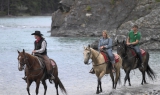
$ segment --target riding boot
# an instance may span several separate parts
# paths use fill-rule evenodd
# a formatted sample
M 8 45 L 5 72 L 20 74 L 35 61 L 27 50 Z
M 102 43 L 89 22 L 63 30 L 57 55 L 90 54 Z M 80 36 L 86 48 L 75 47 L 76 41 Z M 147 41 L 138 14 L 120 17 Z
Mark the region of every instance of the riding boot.
M 27 78 L 27 76 L 24 76 L 22 79 L 26 80 Z
M 89 73 L 94 74 L 95 74 L 95 72 L 93 68 L 92 68 Z
M 139 60 L 140 64 L 140 67 L 144 68 L 143 64 L 142 57 L 141 53 L 138 53 Z

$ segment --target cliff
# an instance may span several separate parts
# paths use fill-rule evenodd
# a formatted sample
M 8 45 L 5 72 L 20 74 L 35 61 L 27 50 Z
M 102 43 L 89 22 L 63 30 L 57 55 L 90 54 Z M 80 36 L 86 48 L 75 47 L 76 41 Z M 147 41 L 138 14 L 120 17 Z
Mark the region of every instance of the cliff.
M 57 11 L 52 14 L 51 36 L 55 36 L 74 37 L 85 36 L 92 37 L 90 36 L 96 37 L 100 37 L 102 33 L 101 34 L 102 30 L 106 30 L 108 31 L 110 36 L 111 36 L 116 43 L 117 38 L 119 40 L 125 40 L 126 36 L 127 36 L 128 32 L 134 24 L 138 25 L 139 27 L 139 31 L 141 32 L 142 36 L 142 42 L 150 39 L 153 38 L 159 39 L 160 33 L 160 5 L 159 0 L 62 0 L 60 3 L 61 5 Z M 158 41 L 152 40 L 142 45 L 142 48 L 147 49 L 160 49 L 160 44 Z

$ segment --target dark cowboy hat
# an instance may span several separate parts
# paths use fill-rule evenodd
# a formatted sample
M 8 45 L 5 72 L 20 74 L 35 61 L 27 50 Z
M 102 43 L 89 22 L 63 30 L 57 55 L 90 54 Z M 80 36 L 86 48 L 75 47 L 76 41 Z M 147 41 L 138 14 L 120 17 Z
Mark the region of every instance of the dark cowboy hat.
M 42 36 L 44 35 L 40 33 L 42 32 L 38 31 L 34 31 L 36 32 L 31 34 L 32 35 L 37 35 L 41 37 Z

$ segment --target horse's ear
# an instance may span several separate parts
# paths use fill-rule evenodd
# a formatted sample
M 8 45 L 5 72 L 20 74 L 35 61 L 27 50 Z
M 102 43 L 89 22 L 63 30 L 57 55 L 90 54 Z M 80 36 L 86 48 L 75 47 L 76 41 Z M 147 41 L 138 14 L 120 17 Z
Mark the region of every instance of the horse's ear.
M 23 48 L 23 53 L 25 53 L 25 50 Z
M 117 40 L 117 44 L 119 44 L 119 40 Z
M 125 41 L 123 39 L 123 44 L 125 44 Z
M 20 52 L 18 50 L 17 51 L 20 55 Z
M 88 47 L 90 48 L 91 47 L 89 43 Z

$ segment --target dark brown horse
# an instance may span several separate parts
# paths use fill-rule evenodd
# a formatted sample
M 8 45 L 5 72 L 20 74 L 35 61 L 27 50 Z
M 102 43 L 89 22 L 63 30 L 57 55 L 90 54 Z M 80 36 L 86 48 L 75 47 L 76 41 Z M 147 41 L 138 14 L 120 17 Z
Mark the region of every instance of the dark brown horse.
M 143 85 L 143 83 L 147 84 L 146 79 L 145 73 L 147 73 L 150 79 L 151 78 L 152 80 L 155 79 L 155 74 L 153 70 L 151 69 L 148 63 L 149 59 L 149 54 L 146 50 L 145 53 L 142 57 L 143 63 L 143 69 L 140 65 L 142 64 L 140 64 L 137 56 L 135 54 L 134 56 L 134 51 L 132 47 L 131 46 L 127 46 L 125 41 L 121 42 L 117 41 L 117 52 L 121 57 L 123 61 L 122 64 L 122 66 L 126 74 L 124 81 L 125 81 L 124 84 L 125 85 L 127 79 L 129 83 L 129 86 L 131 86 L 130 80 L 130 76 L 129 75 L 131 70 L 138 68 L 139 68 L 140 72 L 141 70 L 142 76 L 142 80 L 141 84 Z
M 19 52 L 18 50 L 18 64 L 19 62 L 18 67 L 19 71 L 21 71 L 25 68 L 23 67 L 26 66 L 26 71 L 27 81 L 26 79 L 27 85 L 27 90 L 29 95 L 30 95 L 30 93 L 29 88 L 33 81 L 37 82 L 36 83 L 36 95 L 38 95 L 39 88 L 40 82 L 41 81 L 44 87 L 44 95 L 46 95 L 47 88 L 46 81 L 44 80 L 48 79 L 46 72 L 46 69 L 41 66 L 39 62 L 39 61 L 36 56 L 31 55 L 27 53 L 26 54 L 24 48 L 22 52 Z M 55 65 L 55 67 L 52 71 L 52 75 L 53 74 L 55 78 L 56 79 L 50 81 L 53 81 L 55 83 L 55 87 L 56 89 L 57 95 L 59 95 L 58 90 L 58 86 L 59 86 L 62 92 L 66 94 L 67 94 L 66 90 L 63 85 L 58 76 L 58 68 L 54 60 L 50 59 L 53 61 L 54 61 Z

